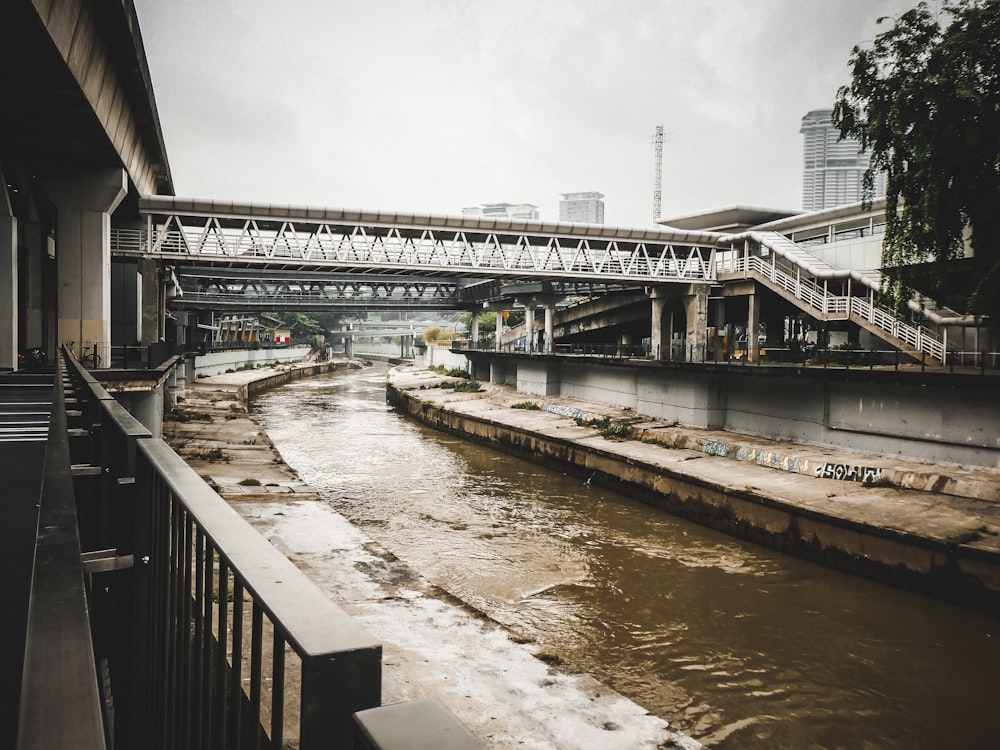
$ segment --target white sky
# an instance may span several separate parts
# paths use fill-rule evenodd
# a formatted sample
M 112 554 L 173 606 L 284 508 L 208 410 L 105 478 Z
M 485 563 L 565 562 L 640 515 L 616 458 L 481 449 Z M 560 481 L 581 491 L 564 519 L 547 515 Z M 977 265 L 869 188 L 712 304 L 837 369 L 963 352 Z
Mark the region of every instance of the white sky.
M 177 195 L 190 197 L 451 214 L 485 202 L 535 203 L 545 220 L 557 220 L 559 193 L 596 190 L 606 194 L 606 224 L 651 225 L 655 126 L 664 125 L 662 215 L 667 217 L 736 204 L 793 210 L 801 207 L 802 137 L 797 130 L 806 111 L 832 107 L 838 85 L 848 83 L 850 49 L 889 27 L 874 20 L 913 8 L 915 0 L 240 0 L 135 0 Z

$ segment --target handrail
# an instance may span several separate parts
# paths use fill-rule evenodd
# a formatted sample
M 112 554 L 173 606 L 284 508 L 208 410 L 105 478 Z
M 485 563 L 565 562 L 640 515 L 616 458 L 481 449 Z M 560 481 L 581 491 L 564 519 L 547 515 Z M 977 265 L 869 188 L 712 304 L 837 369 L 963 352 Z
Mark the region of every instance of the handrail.
M 944 343 L 936 333 L 922 326 L 913 326 L 901 321 L 889 312 L 860 297 L 834 295 L 808 280 L 794 277 L 758 256 L 748 256 L 735 260 L 733 270 L 737 272 L 752 273 L 778 287 L 822 314 L 828 315 L 832 314 L 848 318 L 853 315 L 864 320 L 893 337 L 913 346 L 922 354 L 943 362 L 945 355 Z
M 17 745 L 18 750 L 34 750 L 66 748 L 96 750 L 106 748 L 94 649 L 92 644 L 68 437 L 62 363 L 58 357 L 40 496 L 38 526 L 28 614 Z
M 304 574 L 254 530 L 171 449 L 142 426 L 64 348 L 64 354 L 79 388 L 80 407 L 91 435 L 91 462 L 100 468 L 94 475 L 104 486 L 93 493 L 91 510 L 107 509 L 130 523 L 89 523 L 94 543 L 111 550 L 109 559 L 125 568 L 123 552 L 136 565 L 100 582 L 107 594 L 91 604 L 95 643 L 105 644 L 115 708 L 114 726 L 108 727 L 119 746 L 172 748 L 241 746 L 239 736 L 252 742 L 256 733 L 280 748 L 283 739 L 296 739 L 303 750 L 329 746 L 350 747 L 354 736 L 353 712 L 380 705 L 381 645 L 327 597 Z M 299 682 L 300 713 L 285 708 L 286 695 Z

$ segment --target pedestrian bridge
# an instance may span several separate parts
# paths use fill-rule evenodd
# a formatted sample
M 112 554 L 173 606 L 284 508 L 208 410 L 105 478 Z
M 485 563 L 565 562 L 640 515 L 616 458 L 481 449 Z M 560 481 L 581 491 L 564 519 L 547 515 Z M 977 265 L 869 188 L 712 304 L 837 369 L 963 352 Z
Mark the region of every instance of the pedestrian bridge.
M 274 270 L 321 271 L 350 274 L 367 273 L 476 278 L 571 280 L 647 284 L 706 282 L 713 280 L 718 233 L 660 228 L 632 228 L 596 225 L 456 217 L 421 214 L 194 200 L 162 196 L 145 196 L 139 199 L 139 210 L 147 219 L 147 231 L 116 230 L 112 252 L 119 256 L 153 257 L 172 264 Z
M 480 278 L 506 283 L 521 281 L 612 285 L 653 290 L 675 286 L 680 294 L 707 293 L 708 289 L 751 279 L 821 321 L 849 320 L 928 364 L 945 364 L 948 354 L 947 325 L 966 325 L 955 316 L 942 316 L 930 299 L 910 307 L 932 326 L 907 324 L 876 302 L 882 279 L 878 272 L 834 268 L 803 246 L 774 231 L 750 231 L 736 234 L 657 227 L 640 228 L 332 208 L 304 207 L 189 199 L 166 196 L 142 196 L 138 206 L 146 221 L 146 230 L 115 229 L 111 249 L 116 256 L 152 258 L 174 266 L 184 288 L 176 307 L 251 309 L 265 303 L 270 310 L 333 306 L 360 311 L 405 306 L 445 309 L 468 308 L 472 302 L 460 290 Z M 698 321 L 692 329 L 707 327 L 707 321 Z

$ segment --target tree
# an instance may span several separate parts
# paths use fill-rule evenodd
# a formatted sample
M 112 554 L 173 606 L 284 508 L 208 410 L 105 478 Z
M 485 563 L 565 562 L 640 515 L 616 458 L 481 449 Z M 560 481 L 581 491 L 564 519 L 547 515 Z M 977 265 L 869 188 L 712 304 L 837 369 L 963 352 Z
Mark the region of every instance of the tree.
M 1000 325 L 1000 0 L 946 0 L 938 17 L 924 3 L 896 18 L 892 28 L 876 36 L 871 49 L 854 48 L 850 59 L 851 83 L 838 89 L 832 121 L 842 137 L 853 137 L 872 155 L 864 184 L 865 200 L 870 203 L 876 173 L 886 174 L 886 230 L 881 257 L 887 292 L 900 310 L 911 295 L 917 265 L 932 262 L 934 282 L 944 284 L 947 263 L 964 255 L 967 236 L 972 249 L 973 281 L 966 290 L 968 314 L 987 315 L 994 327 Z

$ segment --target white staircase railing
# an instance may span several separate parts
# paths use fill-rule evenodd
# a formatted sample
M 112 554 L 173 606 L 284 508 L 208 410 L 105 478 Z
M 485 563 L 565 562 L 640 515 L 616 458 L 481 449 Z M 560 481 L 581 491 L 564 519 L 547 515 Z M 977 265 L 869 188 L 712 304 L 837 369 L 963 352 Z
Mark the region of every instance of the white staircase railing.
M 835 316 L 845 319 L 852 318 L 863 320 L 889 336 L 910 346 L 924 357 L 930 357 L 944 364 L 946 356 L 946 346 L 941 337 L 935 332 L 922 326 L 913 326 L 900 320 L 889 311 L 874 304 L 869 297 L 843 296 L 833 294 L 810 279 L 794 276 L 760 256 L 744 255 L 732 260 L 726 271 L 742 272 L 746 276 L 753 275 L 826 317 Z

